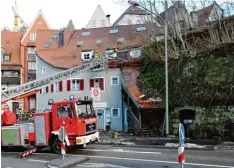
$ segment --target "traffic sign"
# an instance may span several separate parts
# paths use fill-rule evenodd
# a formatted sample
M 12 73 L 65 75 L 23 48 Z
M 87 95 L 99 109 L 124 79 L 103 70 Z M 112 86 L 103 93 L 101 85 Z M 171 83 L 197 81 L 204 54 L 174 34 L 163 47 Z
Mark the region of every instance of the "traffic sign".
M 58 137 L 60 141 L 64 142 L 66 133 L 65 128 L 62 126 L 61 126 L 58 132 Z
M 98 88 L 92 88 L 91 90 L 92 98 L 95 100 L 100 100 L 100 89 Z
M 179 135 L 180 145 L 184 145 L 185 139 L 185 133 L 183 124 L 180 123 L 179 126 Z

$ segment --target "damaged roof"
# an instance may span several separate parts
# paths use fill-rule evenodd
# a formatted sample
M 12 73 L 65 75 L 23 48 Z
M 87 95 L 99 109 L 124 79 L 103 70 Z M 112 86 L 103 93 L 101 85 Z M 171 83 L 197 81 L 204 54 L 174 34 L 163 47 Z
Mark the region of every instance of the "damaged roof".
M 57 46 L 57 42 L 53 42 L 52 35 L 57 32 L 54 30 L 44 30 L 38 31 L 38 37 L 36 42 L 37 44 L 37 55 L 46 62 L 57 68 L 62 68 L 66 69 L 82 64 L 81 57 L 81 51 L 94 50 L 104 55 L 106 49 L 113 49 L 113 48 L 121 50 L 122 48 L 129 47 L 143 46 L 151 42 L 151 38 L 149 29 L 147 25 L 123 25 L 121 26 L 109 27 L 89 29 L 84 29 L 76 30 L 72 32 L 66 34 L 66 31 L 64 34 L 65 38 L 64 42 L 64 46 L 60 48 Z M 51 42 L 51 48 L 44 48 L 45 42 Z M 143 27 L 146 28 L 141 31 L 137 31 L 137 28 L 141 28 Z M 41 38 L 45 36 L 45 39 Z

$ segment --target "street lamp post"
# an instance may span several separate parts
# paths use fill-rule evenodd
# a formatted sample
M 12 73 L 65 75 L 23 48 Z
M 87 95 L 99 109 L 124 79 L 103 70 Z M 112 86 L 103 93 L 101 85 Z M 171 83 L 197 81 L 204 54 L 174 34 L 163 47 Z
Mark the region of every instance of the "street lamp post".
M 159 17 L 161 21 L 162 21 L 164 25 L 165 36 L 165 100 L 165 106 L 166 110 L 165 114 L 166 126 L 166 135 L 169 135 L 169 118 L 168 116 L 169 112 L 169 108 L 168 87 L 168 46 L 167 42 L 168 38 L 168 22 L 169 18 L 168 13 L 168 5 L 167 0 L 163 0 L 165 1 L 165 20 L 162 19 L 158 14 L 154 13 L 146 8 L 142 6 L 138 3 L 131 0 L 130 0 L 127 2 L 134 6 L 139 6 L 145 10 Z

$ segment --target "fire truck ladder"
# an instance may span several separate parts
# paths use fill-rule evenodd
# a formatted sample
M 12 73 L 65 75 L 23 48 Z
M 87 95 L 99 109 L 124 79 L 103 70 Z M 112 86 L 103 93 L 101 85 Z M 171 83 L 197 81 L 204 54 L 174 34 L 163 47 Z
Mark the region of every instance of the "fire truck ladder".
M 95 59 L 92 61 L 88 63 L 74 67 L 64 71 L 47 77 L 37 80 L 32 81 L 13 88 L 10 88 L 2 92 L 1 97 L 2 95 L 2 100 L 0 101 L 6 101 L 21 95 L 37 90 L 41 89 L 41 88 L 53 83 L 75 76 L 85 71 L 93 68 L 93 71 L 97 71 L 103 69 L 104 69 L 107 67 L 107 63 L 105 58 L 98 59 L 100 60 Z

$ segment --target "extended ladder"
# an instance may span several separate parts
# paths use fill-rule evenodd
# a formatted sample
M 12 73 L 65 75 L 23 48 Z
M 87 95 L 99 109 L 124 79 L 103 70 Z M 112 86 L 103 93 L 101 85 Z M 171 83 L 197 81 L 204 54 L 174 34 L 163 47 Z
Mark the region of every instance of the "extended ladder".
M 2 92 L 1 96 L 1 102 L 6 101 L 16 97 L 33 91 L 38 90 L 52 83 L 58 82 L 58 81 L 73 77 L 79 74 L 84 71 L 94 68 L 93 71 L 95 71 L 106 68 L 106 62 L 105 58 L 102 58 L 99 60 L 94 59 L 94 60 L 88 63 L 78 66 L 74 67 L 64 71 L 47 77 L 37 80 L 32 81 L 13 88 L 10 88 Z

